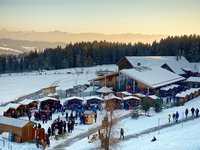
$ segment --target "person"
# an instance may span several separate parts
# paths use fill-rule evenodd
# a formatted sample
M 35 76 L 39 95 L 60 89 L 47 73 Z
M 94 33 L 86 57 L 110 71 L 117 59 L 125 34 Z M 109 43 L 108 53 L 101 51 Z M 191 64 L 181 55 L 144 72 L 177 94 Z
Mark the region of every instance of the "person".
M 173 116 L 173 121 L 175 121 L 175 113 L 173 113 L 172 118 Z
M 28 118 L 30 122 L 31 116 L 32 118 L 31 112 L 28 112 Z
M 176 122 L 178 122 L 179 115 L 178 111 L 176 111 L 175 118 L 176 118 Z
M 94 117 L 95 119 L 95 124 L 97 120 L 97 114 L 96 112 Z
M 38 128 L 40 129 L 41 128 L 41 124 L 39 122 L 38 124 Z
M 151 141 L 152 142 L 156 141 L 157 140 L 155 136 L 154 136 Z
M 51 128 L 49 126 L 48 131 L 48 135 L 50 138 L 51 132 Z
M 124 140 L 124 129 L 122 127 L 120 130 L 120 139 L 123 138 Z
M 55 131 L 55 139 L 58 140 L 58 128 L 56 126 Z
M 199 111 L 198 107 L 197 109 L 196 107 L 195 114 L 196 112 L 196 117 L 198 117 Z
M 189 112 L 187 107 L 186 109 L 185 112 L 186 119 L 187 117 Z
M 169 124 L 171 120 L 171 113 L 170 115 L 169 113 L 168 118 Z
M 192 116 L 194 116 L 194 111 L 195 111 L 194 107 L 191 108 Z

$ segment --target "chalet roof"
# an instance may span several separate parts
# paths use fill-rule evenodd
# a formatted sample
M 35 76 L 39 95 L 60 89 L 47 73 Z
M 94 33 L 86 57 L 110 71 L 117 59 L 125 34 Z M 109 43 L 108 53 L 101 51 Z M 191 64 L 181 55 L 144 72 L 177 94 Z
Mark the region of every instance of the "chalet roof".
M 160 98 L 159 97 L 155 95 L 148 95 L 149 99 L 150 98 L 155 100 Z
M 101 93 L 112 93 L 113 91 L 109 88 L 105 86 L 101 87 L 100 89 L 96 90 L 96 92 Z
M 50 100 L 59 101 L 58 99 L 51 97 L 46 97 L 38 99 L 39 102 L 46 101 L 46 100 Z
M 190 77 L 185 81 L 188 82 L 195 82 L 200 83 L 200 77 Z
M 108 77 L 117 75 L 119 73 L 117 72 L 111 72 L 113 73 L 102 75 L 104 76 L 99 77 L 89 80 L 89 82 L 96 81 L 97 80 L 104 79 Z
M 163 87 L 159 90 L 165 91 L 169 91 L 167 90 L 173 89 L 179 87 L 179 85 L 175 84 L 170 85 L 165 87 Z
M 121 98 L 124 100 L 128 100 L 133 99 L 142 100 L 140 98 L 133 96 L 129 96 Z
M 94 112 L 89 110 L 87 110 L 83 112 L 85 113 L 83 114 L 87 115 L 94 114 Z
M 185 73 L 182 68 L 189 68 L 193 69 L 193 66 L 184 58 L 186 57 L 181 56 L 181 60 L 179 56 L 177 62 L 177 56 L 140 56 L 142 57 L 136 56 L 129 56 L 125 57 L 133 67 L 137 67 L 139 63 L 141 66 L 145 66 L 149 67 L 154 66 L 160 67 L 164 65 L 165 64 L 169 66 L 172 70 L 174 73 L 179 74 L 185 74 Z
M 178 93 L 174 96 L 179 97 L 184 97 L 189 95 L 195 92 L 200 90 L 200 88 L 192 88 L 190 89 L 189 89 L 180 93 Z
M 158 67 L 150 67 L 152 68 L 144 67 L 147 69 L 135 69 L 137 68 L 129 69 L 124 69 L 120 71 L 122 73 L 136 80 L 145 84 L 151 88 L 156 88 L 164 86 L 170 84 L 180 81 L 184 80 L 185 78 L 169 71 L 165 69 Z
M 38 102 L 35 100 L 29 99 L 25 99 L 21 101 L 20 100 L 19 104 L 26 105 L 27 105 L 33 102 Z
M 121 100 L 121 98 L 116 96 L 112 93 L 108 94 L 110 95 L 104 96 L 104 100 L 108 100 L 115 99 Z
M 71 100 L 76 99 L 83 101 L 84 101 L 84 99 L 80 97 L 73 96 L 71 97 L 65 98 L 65 101 L 67 101 Z
M 11 108 L 13 109 L 17 109 L 21 104 L 17 103 L 11 103 L 7 104 L 4 108 L 4 111 L 6 111 Z
M 102 100 L 102 98 L 98 96 L 88 96 L 90 97 L 85 97 L 86 102 L 88 100 L 95 99 Z
M 120 93 L 128 96 L 132 95 L 132 94 L 126 91 L 120 91 L 122 92 L 117 92 L 117 94 L 121 94 Z
M 27 120 L 17 119 L 9 117 L 1 116 L 0 117 L 0 124 L 4 124 L 7 125 L 21 128 L 25 126 L 25 125 L 29 123 L 29 121 Z

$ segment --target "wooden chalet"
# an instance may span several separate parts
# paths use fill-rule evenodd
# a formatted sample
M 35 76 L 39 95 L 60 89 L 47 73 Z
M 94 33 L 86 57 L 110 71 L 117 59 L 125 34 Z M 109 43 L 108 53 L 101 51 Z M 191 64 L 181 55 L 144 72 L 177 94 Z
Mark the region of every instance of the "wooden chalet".
M 110 95 L 104 96 L 103 100 L 107 109 L 108 109 L 109 111 L 110 107 L 114 107 L 114 109 L 121 109 L 122 107 L 122 105 L 123 103 L 121 98 L 116 96 L 112 93 L 108 94 Z
M 56 87 L 58 86 L 51 86 L 49 87 L 48 87 L 41 89 L 43 94 L 46 96 L 50 93 L 56 93 Z
M 126 96 L 128 97 L 123 97 L 122 99 L 124 103 L 124 109 L 129 110 L 135 108 L 133 107 L 138 107 L 140 104 L 141 99 L 137 97 L 131 96 Z
M 188 86 L 188 87 L 193 88 L 199 88 L 200 86 L 200 77 L 189 77 L 186 81 L 186 82 Z
M 78 97 L 72 96 L 74 97 L 69 97 L 61 100 L 64 107 L 65 105 L 67 109 L 72 110 L 76 110 L 80 107 L 81 107 L 84 101 L 84 99 L 80 97 Z
M 103 99 L 101 97 L 95 96 L 89 96 L 91 97 L 87 97 L 85 98 L 86 104 L 86 105 L 92 107 L 90 106 L 95 106 L 100 105 Z
M 60 100 L 57 99 L 52 97 L 46 97 L 38 99 L 39 105 L 39 109 L 48 111 L 48 112 L 52 110 L 53 107 L 54 109 L 57 108 L 58 105 L 60 105 Z
M 32 130 L 33 126 L 37 123 L 35 123 L 31 121 L 26 120 L 18 119 L 2 116 L 0 116 L 0 133 L 5 132 L 10 132 L 14 134 L 14 141 L 17 142 L 24 142 L 31 141 L 33 140 L 32 135 Z

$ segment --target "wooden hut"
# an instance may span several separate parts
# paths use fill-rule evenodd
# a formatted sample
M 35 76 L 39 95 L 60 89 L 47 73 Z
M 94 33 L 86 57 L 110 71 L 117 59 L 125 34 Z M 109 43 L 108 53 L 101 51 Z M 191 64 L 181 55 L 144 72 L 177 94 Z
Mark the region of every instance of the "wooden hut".
M 94 112 L 92 111 L 87 110 L 84 112 L 85 120 L 85 124 L 93 124 L 94 116 Z
M 23 115 L 23 108 L 21 104 L 15 103 L 9 103 L 9 104 L 5 106 L 4 110 L 4 114 L 2 115 L 14 118 L 17 118 Z
M 109 88 L 105 86 L 104 86 L 99 89 L 95 91 L 103 95 L 103 96 L 110 95 L 108 94 L 113 93 L 113 91 Z
M 19 102 L 19 104 L 20 104 L 24 107 L 26 111 L 33 110 L 38 108 L 38 101 L 36 100 L 29 99 L 25 99 Z
M 104 97 L 103 101 L 104 101 L 107 108 L 111 107 L 108 105 L 113 104 L 115 105 L 111 105 L 115 108 L 113 109 L 121 109 L 122 107 L 122 99 L 121 98 L 116 96 L 112 93 L 110 93 L 110 94 Z
M 66 106 L 67 109 L 71 110 L 75 110 L 79 107 L 81 107 L 84 100 L 83 98 L 73 96 L 73 97 L 66 98 L 61 101 L 63 101 L 63 105 Z
M 0 133 L 5 132 L 10 132 L 14 134 L 14 141 L 17 142 L 24 142 L 33 140 L 32 137 L 32 129 L 33 127 L 36 123 L 26 120 L 18 119 L 2 116 L 0 116 Z
M 140 105 L 140 103 L 141 99 L 137 97 L 132 96 L 129 96 L 122 98 L 124 103 L 124 109 L 129 110 Z
M 97 96 L 89 96 L 91 97 L 87 97 L 85 98 L 86 102 L 86 105 L 91 107 L 100 105 L 102 101 L 102 98 Z
M 158 96 L 154 95 L 149 95 L 144 99 L 147 100 L 148 103 L 152 106 L 155 104 L 156 100 L 160 99 Z
M 42 110 L 44 110 L 48 111 L 52 110 L 53 107 L 54 109 L 57 108 L 58 105 L 60 105 L 60 101 L 58 99 L 51 97 L 43 97 L 45 98 L 38 99 L 39 103 L 40 106 L 38 107 Z

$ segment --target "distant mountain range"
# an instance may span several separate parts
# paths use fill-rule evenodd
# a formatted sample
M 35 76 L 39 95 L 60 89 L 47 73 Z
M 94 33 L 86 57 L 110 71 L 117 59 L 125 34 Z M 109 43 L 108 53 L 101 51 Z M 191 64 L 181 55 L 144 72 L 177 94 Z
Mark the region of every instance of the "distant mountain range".
M 133 34 L 129 33 L 125 34 L 112 34 L 90 33 L 71 33 L 58 31 L 46 32 L 37 32 L 33 31 L 29 32 L 24 32 L 20 31 L 16 32 L 11 32 L 4 29 L 0 29 L 0 54 L 17 54 L 36 49 L 39 50 L 51 47 L 53 48 L 58 46 L 59 45 L 63 47 L 64 46 L 68 43 L 72 42 L 73 43 L 83 41 L 93 41 L 95 40 L 100 41 L 104 40 L 112 42 L 136 43 L 139 42 L 147 43 L 151 43 L 155 40 L 158 41 L 162 38 L 168 37 L 166 36 L 168 35 L 157 34 L 153 35 Z

